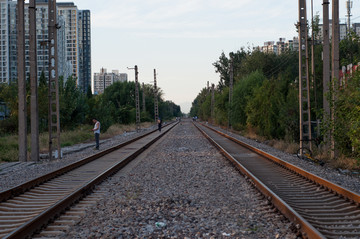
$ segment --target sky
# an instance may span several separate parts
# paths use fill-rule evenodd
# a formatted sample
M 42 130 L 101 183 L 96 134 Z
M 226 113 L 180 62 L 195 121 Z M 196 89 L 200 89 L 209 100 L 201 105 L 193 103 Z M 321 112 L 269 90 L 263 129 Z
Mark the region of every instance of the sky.
M 261 46 L 265 41 L 276 41 L 280 38 L 292 39 L 297 34 L 295 26 L 298 20 L 298 1 L 258 0 L 100 0 L 73 0 L 79 10 L 91 10 L 92 60 L 92 75 L 103 67 L 109 72 L 116 70 L 127 73 L 129 81 L 134 81 L 135 77 L 134 70 L 127 70 L 128 67 L 138 66 L 140 83 L 153 84 L 154 77 L 153 72 L 157 70 L 157 84 L 163 91 L 165 100 L 170 100 L 181 107 L 182 113 L 189 113 L 192 102 L 201 90 L 206 87 L 207 82 L 217 84 L 220 78 L 212 64 L 218 60 L 223 51 L 227 56 L 231 52 L 235 52 L 243 47 Z M 360 0 L 353 0 L 352 18 L 356 22 L 360 22 Z M 322 0 L 313 0 L 314 14 L 318 13 L 322 19 Z M 346 12 L 345 0 L 340 0 L 340 19 L 344 24 Z M 311 19 L 311 1 L 307 0 L 308 19 Z M 57 2 L 70 2 L 68 1 L 58 0 Z

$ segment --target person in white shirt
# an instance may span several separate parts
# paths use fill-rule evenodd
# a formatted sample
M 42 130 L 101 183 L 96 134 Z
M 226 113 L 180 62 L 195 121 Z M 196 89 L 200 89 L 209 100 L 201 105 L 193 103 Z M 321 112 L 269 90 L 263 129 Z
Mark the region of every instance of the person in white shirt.
M 95 137 L 96 145 L 95 149 L 98 150 L 99 150 L 99 145 L 100 129 L 100 122 L 94 118 L 93 117 L 94 128 L 92 130 L 94 133 Z

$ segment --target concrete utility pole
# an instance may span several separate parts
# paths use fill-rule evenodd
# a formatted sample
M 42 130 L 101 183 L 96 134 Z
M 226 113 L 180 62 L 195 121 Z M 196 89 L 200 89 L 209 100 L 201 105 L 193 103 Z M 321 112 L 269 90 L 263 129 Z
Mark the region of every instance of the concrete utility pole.
M 18 0 L 17 3 L 18 10 L 17 17 L 18 15 L 17 24 L 17 43 L 18 65 L 18 102 L 19 100 L 18 107 L 18 125 L 19 123 L 18 129 L 19 133 L 18 137 L 19 149 L 19 162 L 27 162 L 27 120 L 26 97 L 26 93 L 25 58 L 25 33 L 24 10 L 24 0 Z
M 29 39 L 30 44 L 29 48 L 30 68 L 31 97 L 31 161 L 39 161 L 39 130 L 38 97 L 38 91 L 37 68 L 37 52 L 36 29 L 36 0 L 30 0 L 29 5 L 29 25 L 30 30 Z
M 136 105 L 136 131 L 138 132 L 140 128 L 140 108 L 139 95 L 139 91 L 138 74 L 138 68 L 136 64 L 135 66 L 135 89 Z
M 138 74 L 138 68 L 136 64 L 134 68 L 127 68 L 131 70 L 134 69 L 135 71 L 135 96 L 136 114 L 136 131 L 138 132 L 140 128 L 140 109 L 139 92 Z
M 319 109 L 318 108 L 317 99 L 317 85 L 315 71 L 315 41 L 314 24 L 313 5 L 313 0 L 311 0 L 311 16 L 312 18 L 311 23 L 312 27 L 311 46 L 311 71 L 312 81 L 314 92 L 314 98 L 315 110 Z M 316 117 L 317 127 L 317 136 L 319 136 L 320 130 L 320 123 L 318 119 Z
M 215 86 L 216 85 L 212 84 L 211 91 L 211 119 L 213 124 L 215 122 L 215 118 L 214 120 L 215 116 L 214 110 L 215 104 Z
M 327 122 L 330 116 L 330 108 L 328 98 L 327 98 L 330 91 L 329 87 L 330 85 L 330 54 L 329 31 L 329 4 L 330 4 L 329 0 L 323 0 L 323 104 L 324 114 L 323 118 L 324 122 Z M 324 140 L 326 143 L 326 148 L 329 149 L 330 144 L 328 143 L 330 139 L 330 132 L 328 132 L 323 136 L 325 136 Z
M 303 148 L 305 141 L 309 142 L 309 147 L 311 151 L 312 146 L 311 141 L 312 137 L 311 132 L 310 95 L 309 79 L 308 50 L 308 42 L 307 21 L 306 4 L 306 0 L 299 0 L 299 20 L 298 24 L 299 38 L 299 104 L 300 126 L 300 148 Z M 299 153 L 302 154 L 302 152 Z
M 337 85 L 337 83 L 339 79 L 339 45 L 340 39 L 339 16 L 339 0 L 333 0 L 332 3 L 332 100 L 331 119 L 334 124 L 335 120 L 335 93 Z M 331 137 L 331 158 L 335 158 L 336 154 L 337 154 L 336 149 L 334 135 L 334 125 L 333 127 Z
M 156 69 L 154 69 L 154 113 L 155 123 L 156 123 L 159 116 L 158 107 L 158 99 L 157 84 L 156 73 Z
M 143 110 L 142 108 L 143 112 L 146 112 L 146 108 L 145 93 L 145 85 L 146 84 L 142 83 L 142 90 L 143 88 L 142 96 Z
M 56 139 L 57 143 L 57 158 L 60 159 L 61 157 L 60 134 L 60 117 L 59 94 L 59 88 L 58 75 L 57 68 L 58 70 L 57 55 L 57 26 L 56 21 L 57 17 L 56 4 L 56 0 L 48 0 L 48 18 L 49 16 L 48 25 L 48 35 L 49 45 L 48 43 L 49 51 L 49 90 L 49 124 L 49 158 L 52 159 L 53 143 L 53 139 Z M 53 131 L 56 131 L 56 134 L 53 134 Z
M 353 5 L 353 1 L 347 0 L 346 3 L 347 13 L 346 18 L 347 16 L 347 33 L 350 33 L 351 27 L 350 19 L 352 15 L 351 14 L 351 9 Z
M 228 129 L 231 129 L 231 124 L 232 108 L 232 102 L 233 96 L 232 98 L 233 92 L 233 79 L 234 75 L 233 68 L 233 61 L 231 57 L 230 62 L 230 74 L 229 91 L 229 102 L 228 119 Z

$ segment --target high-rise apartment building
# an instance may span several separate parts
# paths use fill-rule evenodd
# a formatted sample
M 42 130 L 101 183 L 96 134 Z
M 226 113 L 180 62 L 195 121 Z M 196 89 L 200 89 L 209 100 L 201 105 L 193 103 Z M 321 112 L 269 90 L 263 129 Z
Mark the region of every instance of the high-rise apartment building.
M 9 81 L 9 29 L 9 14 L 8 16 L 9 7 L 8 0 L 0 0 L 0 83 L 5 83 Z
M 72 76 L 78 78 L 78 85 L 79 83 L 79 77 L 80 73 L 79 64 L 80 59 L 79 58 L 79 30 L 80 32 L 78 21 L 78 11 L 77 7 L 74 3 L 70 2 L 61 2 L 57 3 L 57 7 L 58 15 L 64 17 L 65 21 L 65 28 L 64 26 L 65 34 L 65 49 L 66 61 L 71 62 L 72 66 Z
M 104 68 L 102 68 L 100 72 L 101 73 L 94 73 L 94 93 L 96 94 L 100 94 L 104 92 L 105 88 L 109 87 L 111 85 L 116 82 L 124 82 L 128 80 L 127 74 L 125 73 L 119 73 L 119 71 L 117 70 L 113 70 L 112 73 L 107 73 L 107 70 Z
M 79 23 L 80 27 L 79 36 L 79 45 L 80 63 L 79 61 L 80 66 L 79 85 L 83 91 L 85 93 L 91 85 L 91 30 L 90 15 L 90 11 L 88 10 L 80 10 L 79 13 Z
M 346 24 L 342 23 L 339 24 L 340 32 L 340 40 L 342 40 L 346 38 L 347 34 L 347 28 Z M 323 39 L 323 24 L 319 24 L 319 33 L 317 37 L 317 41 L 318 40 L 322 41 Z M 329 23 L 329 37 L 331 40 L 332 36 L 332 21 L 330 18 Z
M 90 82 L 89 76 L 83 78 L 80 73 L 85 65 L 80 65 L 79 62 L 87 62 L 85 72 L 91 77 L 91 63 L 90 18 L 90 10 L 84 10 L 86 17 L 79 18 L 79 11 L 74 3 L 70 2 L 66 3 L 57 3 L 57 22 L 58 28 L 57 32 L 58 46 L 58 75 L 63 76 L 65 80 L 70 76 L 76 77 L 78 85 L 85 92 L 88 86 L 82 83 L 83 81 Z M 0 0 L 0 83 L 7 83 L 17 80 L 17 20 L 17 16 L 16 9 L 17 1 L 13 0 Z M 36 0 L 36 16 L 37 20 L 36 25 L 38 78 L 43 71 L 47 77 L 49 64 L 48 57 L 48 0 Z M 25 4 L 25 54 L 26 74 L 29 75 L 29 33 L 28 4 Z M 86 42 L 86 54 L 79 54 L 79 48 L 85 48 L 81 45 Z M 78 39 L 83 39 L 83 35 L 86 37 L 85 42 Z

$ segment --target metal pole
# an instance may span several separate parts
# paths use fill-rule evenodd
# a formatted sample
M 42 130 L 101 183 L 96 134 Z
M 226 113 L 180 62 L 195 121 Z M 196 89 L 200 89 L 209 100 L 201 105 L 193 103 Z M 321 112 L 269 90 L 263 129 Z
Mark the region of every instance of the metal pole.
M 232 102 L 233 86 L 233 75 L 234 77 L 233 70 L 233 60 L 231 57 L 230 62 L 230 74 L 229 91 L 229 102 L 228 119 L 228 129 L 231 129 L 231 120 L 232 106 Z
M 336 154 L 337 154 L 335 145 L 334 132 L 335 126 L 334 128 L 335 116 L 335 94 L 337 83 L 339 79 L 339 44 L 340 40 L 339 17 L 339 0 L 333 0 L 332 3 L 332 100 L 331 119 L 333 123 L 333 127 L 331 137 L 331 158 L 335 158 Z
M 214 120 L 215 114 L 214 115 L 215 100 L 215 86 L 216 85 L 212 84 L 211 91 L 211 115 L 212 123 L 215 123 L 215 118 Z
M 350 33 L 351 28 L 351 24 L 350 19 L 352 15 L 351 14 L 351 10 L 353 2 L 349 0 L 346 1 L 347 15 L 347 33 Z
M 155 68 L 154 70 L 154 113 L 155 123 L 156 123 L 159 116 L 158 107 L 158 100 L 157 87 L 156 70 Z
M 19 137 L 18 141 L 19 145 L 19 162 L 27 162 L 27 120 L 26 97 L 26 87 L 25 64 L 25 33 L 24 10 L 24 0 L 18 0 L 17 3 L 18 11 L 17 34 L 18 70 L 18 109 Z
M 330 116 L 330 109 L 329 102 L 327 98 L 330 91 L 329 89 L 330 81 L 330 54 L 329 31 L 329 4 L 330 4 L 329 0 L 323 0 L 323 107 L 324 111 L 323 120 L 325 122 L 327 122 Z M 326 143 L 326 148 L 329 148 L 330 132 L 326 132 L 324 136 L 324 140 Z
M 140 108 L 139 95 L 139 91 L 138 74 L 138 68 L 136 64 L 135 66 L 135 86 L 136 108 L 136 131 L 138 132 L 140 128 Z
M 309 146 L 311 151 L 311 128 L 310 105 L 310 97 L 309 76 L 308 78 L 309 69 L 308 60 L 309 62 L 308 53 L 308 38 L 307 25 L 306 4 L 306 0 L 299 0 L 299 20 L 298 24 L 299 38 L 299 98 L 300 134 L 300 148 L 303 148 L 303 144 L 306 136 L 308 138 Z M 305 132 L 304 129 L 309 129 Z
M 49 19 L 48 23 L 49 55 L 49 156 L 52 160 L 52 151 L 53 139 L 56 139 L 57 143 L 57 150 L 58 154 L 56 158 L 61 159 L 60 129 L 60 116 L 59 93 L 59 88 L 57 66 L 57 29 L 56 18 L 57 14 L 56 7 L 56 0 L 48 0 L 48 15 Z M 56 136 L 53 135 L 53 128 L 56 128 Z
M 38 104 L 38 91 L 37 68 L 37 52 L 36 29 L 36 0 L 30 0 L 29 5 L 29 40 L 30 44 L 29 48 L 30 70 L 31 95 L 31 161 L 39 161 L 39 127 Z
M 142 96 L 143 100 L 142 98 L 143 108 L 143 112 L 146 112 L 146 108 L 145 93 L 145 86 L 143 82 L 142 85 L 142 90 L 143 88 Z
M 314 28 L 314 24 L 313 5 L 313 0 L 311 0 L 311 4 L 312 26 L 311 46 L 311 60 L 312 66 L 311 64 L 312 71 L 311 76 L 312 74 L 312 80 L 314 92 L 314 102 L 315 106 L 314 107 L 316 111 L 318 107 L 317 102 L 317 87 L 315 71 L 315 41 Z M 317 129 L 319 129 L 319 122 L 317 119 Z

